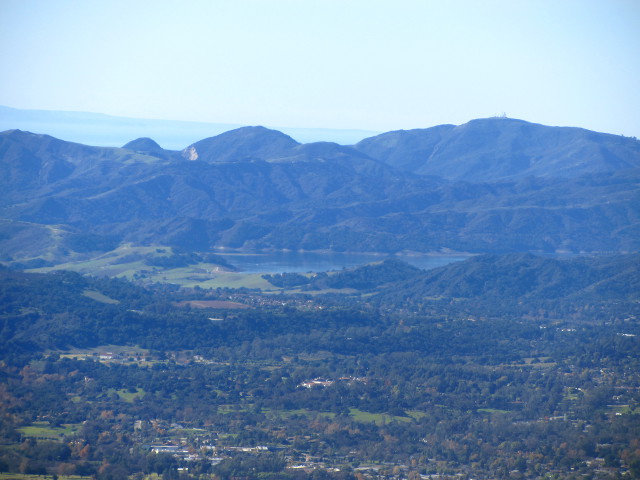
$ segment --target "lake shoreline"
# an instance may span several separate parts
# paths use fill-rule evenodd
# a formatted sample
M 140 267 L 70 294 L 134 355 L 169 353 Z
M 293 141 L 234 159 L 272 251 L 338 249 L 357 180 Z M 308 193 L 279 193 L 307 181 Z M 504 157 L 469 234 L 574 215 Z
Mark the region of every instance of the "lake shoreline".
M 357 251 L 340 251 L 323 249 L 313 250 L 307 250 L 301 249 L 297 250 L 289 249 L 264 249 L 260 250 L 239 248 L 219 247 L 215 247 L 210 251 L 215 254 L 232 256 L 235 255 L 250 255 L 257 256 L 275 254 L 306 254 L 329 255 L 361 255 L 387 257 L 421 257 L 428 256 L 441 257 L 452 256 L 456 257 L 460 256 L 473 257 L 483 253 L 448 250 L 444 251 L 431 251 L 427 252 L 411 251 L 407 250 L 395 252 Z
M 219 251 L 215 252 L 235 267 L 239 273 L 316 273 L 334 271 L 361 266 L 382 261 L 388 258 L 394 258 L 426 270 L 439 267 L 454 262 L 470 258 L 474 254 L 455 254 L 451 253 L 443 254 L 432 253 L 428 254 L 405 254 L 369 253 L 355 252 L 351 253 L 330 251 L 242 251 L 238 250 L 233 252 Z

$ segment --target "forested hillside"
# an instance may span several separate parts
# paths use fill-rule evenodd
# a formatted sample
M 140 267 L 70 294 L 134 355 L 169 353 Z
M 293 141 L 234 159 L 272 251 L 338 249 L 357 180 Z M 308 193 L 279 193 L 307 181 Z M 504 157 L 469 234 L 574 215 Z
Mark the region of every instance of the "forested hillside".
M 583 298 L 604 301 L 629 300 L 636 299 L 640 290 L 640 258 L 639 254 L 601 257 L 579 257 L 563 259 L 539 257 L 531 254 L 509 254 L 501 256 L 489 255 L 481 256 L 426 272 L 385 290 L 385 298 L 397 297 L 419 301 L 423 298 L 443 297 L 459 299 L 481 299 L 488 304 L 509 300 L 520 302 L 535 301 L 557 301 L 576 302 Z

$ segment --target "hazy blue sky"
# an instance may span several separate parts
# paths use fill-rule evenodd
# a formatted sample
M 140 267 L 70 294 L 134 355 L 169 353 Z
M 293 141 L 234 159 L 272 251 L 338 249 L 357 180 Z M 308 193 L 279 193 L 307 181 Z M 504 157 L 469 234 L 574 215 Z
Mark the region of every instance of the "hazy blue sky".
M 0 0 L 0 104 L 18 108 L 87 111 L 123 116 L 275 126 L 353 128 L 382 131 L 464 123 L 470 119 L 501 114 L 547 125 L 568 125 L 640 137 L 640 0 L 366 0 L 184 0 Z

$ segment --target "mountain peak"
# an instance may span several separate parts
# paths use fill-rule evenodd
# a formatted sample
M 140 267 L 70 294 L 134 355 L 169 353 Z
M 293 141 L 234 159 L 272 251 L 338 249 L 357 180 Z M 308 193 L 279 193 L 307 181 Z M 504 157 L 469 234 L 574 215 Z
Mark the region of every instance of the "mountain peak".
M 29 140 L 32 139 L 36 140 L 41 139 L 49 139 L 58 141 L 62 141 L 50 136 L 45 134 L 39 134 L 19 129 L 11 129 L 0 132 L 0 136 L 13 139 L 25 139 Z
M 147 137 L 140 137 L 125 144 L 122 148 L 144 153 L 163 153 L 164 151 L 160 145 L 152 139 Z
M 544 177 L 571 178 L 586 174 L 605 173 L 626 169 L 640 167 L 640 142 L 634 139 L 605 134 L 574 127 L 553 127 L 505 117 L 493 117 L 473 120 L 458 126 L 448 125 L 416 130 L 389 132 L 363 140 L 354 147 L 372 157 L 406 171 L 424 175 L 436 175 L 447 179 L 477 182 L 488 182 L 520 179 L 533 176 Z
M 183 157 L 189 160 L 199 160 L 209 162 L 229 162 L 247 160 L 260 160 L 285 155 L 293 148 L 300 144 L 287 135 L 279 131 L 270 129 L 260 126 L 250 126 L 236 129 L 197 142 L 184 149 L 182 153 Z

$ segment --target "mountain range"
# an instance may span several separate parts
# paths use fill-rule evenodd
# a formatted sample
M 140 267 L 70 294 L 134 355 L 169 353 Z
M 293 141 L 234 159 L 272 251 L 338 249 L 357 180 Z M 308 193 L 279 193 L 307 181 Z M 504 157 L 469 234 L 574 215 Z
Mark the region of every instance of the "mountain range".
M 50 264 L 107 251 L 124 243 L 172 246 L 194 251 L 206 251 L 220 247 L 249 250 L 290 249 L 377 252 L 427 252 L 460 251 L 479 253 L 528 252 L 636 252 L 640 246 L 640 143 L 636 139 L 598 133 L 576 128 L 550 127 L 507 118 L 477 119 L 461 126 L 445 125 L 426 129 L 389 132 L 347 146 L 329 142 L 300 143 L 284 133 L 262 127 L 241 127 L 194 143 L 181 150 L 166 150 L 150 138 L 136 138 L 120 148 L 89 146 L 13 129 L 0 134 L 0 250 L 3 263 L 31 261 Z

